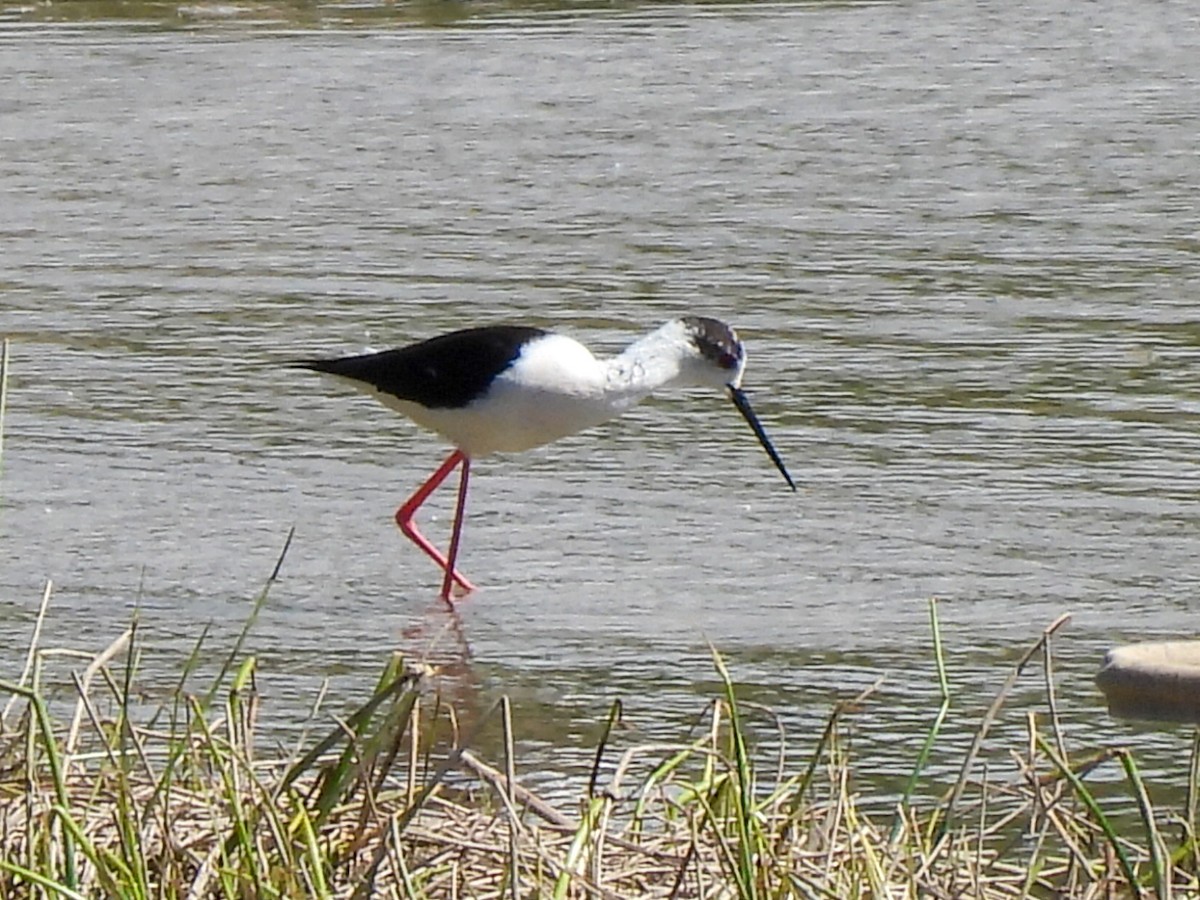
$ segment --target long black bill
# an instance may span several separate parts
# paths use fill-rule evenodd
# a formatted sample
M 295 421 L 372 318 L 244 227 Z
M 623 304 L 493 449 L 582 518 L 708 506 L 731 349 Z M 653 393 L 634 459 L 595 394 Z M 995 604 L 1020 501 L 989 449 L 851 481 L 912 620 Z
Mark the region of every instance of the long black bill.
M 782 460 L 772 444 L 759 420 L 753 411 L 746 395 L 740 388 L 729 386 L 730 394 L 735 406 L 753 430 L 760 443 L 783 476 L 792 490 L 796 492 L 796 487 Z

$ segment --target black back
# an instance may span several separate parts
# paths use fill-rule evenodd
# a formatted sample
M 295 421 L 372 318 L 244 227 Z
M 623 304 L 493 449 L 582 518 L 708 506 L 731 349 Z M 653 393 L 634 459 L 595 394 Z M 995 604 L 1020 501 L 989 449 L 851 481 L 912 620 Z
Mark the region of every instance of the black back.
M 472 328 L 441 335 L 406 347 L 375 353 L 329 360 L 309 360 L 297 362 L 300 367 L 354 379 L 401 399 L 417 403 L 427 408 L 460 408 L 485 393 L 495 377 L 507 369 L 519 355 L 524 344 L 547 333 L 536 327 L 504 325 Z

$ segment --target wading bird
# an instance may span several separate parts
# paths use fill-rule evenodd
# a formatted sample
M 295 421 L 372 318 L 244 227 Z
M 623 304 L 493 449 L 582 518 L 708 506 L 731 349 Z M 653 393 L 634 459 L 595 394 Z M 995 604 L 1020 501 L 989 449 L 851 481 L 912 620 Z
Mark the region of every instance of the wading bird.
M 456 448 L 434 473 L 400 506 L 395 517 L 400 530 L 440 566 L 444 574 L 440 597 L 450 603 L 455 582 L 467 593 L 475 588 L 456 568 L 472 459 L 496 452 L 519 452 L 543 445 L 619 416 L 658 388 L 697 386 L 724 389 L 792 490 L 796 487 L 740 387 L 746 361 L 745 348 L 731 327 L 715 319 L 690 316 L 670 321 L 631 344 L 622 354 L 600 360 L 575 339 L 533 327 L 510 325 L 485 326 L 456 331 L 401 348 L 345 358 L 297 361 L 293 365 L 342 378 L 420 425 L 446 438 Z M 443 556 L 421 533 L 413 520 L 418 509 L 456 467 L 462 467 L 448 555 Z

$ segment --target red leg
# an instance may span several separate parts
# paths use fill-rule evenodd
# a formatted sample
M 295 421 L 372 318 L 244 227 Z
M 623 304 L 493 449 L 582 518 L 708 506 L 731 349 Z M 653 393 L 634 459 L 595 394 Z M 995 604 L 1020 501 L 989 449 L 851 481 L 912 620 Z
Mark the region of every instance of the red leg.
M 401 531 L 440 566 L 446 574 L 446 583 L 456 580 L 465 591 L 471 591 L 475 588 L 465 577 L 458 573 L 442 554 L 422 535 L 413 520 L 416 512 L 432 493 L 460 463 L 464 465 L 464 474 L 460 484 L 460 492 L 451 554 L 456 555 L 458 534 L 461 528 L 462 511 L 465 501 L 466 468 L 470 462 L 462 451 L 455 450 L 418 490 L 397 510 L 395 518 Z M 444 583 L 443 596 L 450 599 Z
M 459 576 L 455 567 L 464 520 L 465 505 L 470 469 L 470 458 L 464 456 L 461 463 L 459 488 L 456 505 L 455 517 L 441 594 L 442 600 L 451 601 L 451 589 L 454 578 L 458 578 L 468 592 L 472 587 Z

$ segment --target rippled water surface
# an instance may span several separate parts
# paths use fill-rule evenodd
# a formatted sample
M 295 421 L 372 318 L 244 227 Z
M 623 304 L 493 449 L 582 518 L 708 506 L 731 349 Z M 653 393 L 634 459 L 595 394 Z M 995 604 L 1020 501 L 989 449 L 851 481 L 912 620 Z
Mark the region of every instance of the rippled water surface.
M 776 708 L 805 748 L 833 704 L 885 676 L 878 701 L 857 718 L 857 752 L 883 773 L 906 772 L 936 704 L 927 600 L 937 596 L 955 698 L 954 735 L 970 728 L 1021 651 L 1061 612 L 1074 617 L 1055 642 L 1063 714 L 1084 739 L 1106 730 L 1142 742 L 1156 766 L 1178 768 L 1186 740 L 1111 722 L 1091 681 L 1105 648 L 1126 640 L 1192 635 L 1200 602 L 1200 295 L 1200 22 L 1192 4 L 1105 0 L 1090 4 L 873 3 L 484 11 L 432 27 L 403 17 L 260 22 L 248 6 L 174 8 L 166 21 L 59 22 L 46 8 L 4 6 L 0 22 L 0 330 L 12 343 L 0 495 L 0 671 L 15 676 L 45 579 L 56 581 L 45 642 L 98 649 L 141 607 L 149 691 L 165 689 L 206 622 L 227 646 L 295 524 L 296 537 L 253 636 L 267 701 L 300 717 L 324 677 L 346 702 L 371 682 L 391 648 L 460 660 L 453 686 L 467 704 L 510 693 L 528 748 L 554 768 L 584 760 L 609 703 L 620 696 L 642 734 L 678 735 L 713 693 L 708 641 L 723 651 L 747 696 Z M 715 394 L 662 395 L 619 421 L 532 453 L 477 463 L 462 568 L 484 588 L 463 606 L 457 629 L 436 603 L 437 570 L 397 534 L 390 515 L 447 451 L 440 441 L 335 384 L 281 366 L 290 357 L 394 346 L 468 324 L 517 320 L 560 329 L 608 353 L 664 320 L 688 312 L 728 318 L 750 347 L 746 385 L 802 491 L 790 493 L 732 409 Z M 449 497 L 425 515 L 431 534 L 445 530 Z

